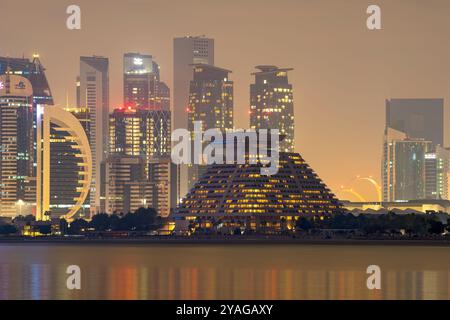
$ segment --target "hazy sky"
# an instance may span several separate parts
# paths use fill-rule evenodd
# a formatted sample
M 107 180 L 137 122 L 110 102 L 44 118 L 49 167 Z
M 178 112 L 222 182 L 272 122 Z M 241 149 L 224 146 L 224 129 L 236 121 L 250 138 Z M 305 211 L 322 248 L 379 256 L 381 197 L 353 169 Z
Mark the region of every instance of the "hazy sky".
M 380 182 L 381 147 L 386 98 L 450 98 L 450 1 L 446 0 L 313 0 L 69 0 L 0 0 L 0 55 L 31 57 L 33 52 L 39 52 L 57 104 L 64 105 L 67 91 L 72 105 L 75 99 L 75 78 L 78 73 L 80 55 L 103 55 L 110 58 L 111 108 L 122 102 L 122 57 L 125 52 L 138 52 L 152 54 L 161 67 L 162 78 L 172 87 L 172 42 L 174 37 L 188 35 L 206 35 L 215 39 L 216 65 L 233 71 L 231 77 L 235 84 L 235 123 L 237 127 L 248 128 L 249 88 L 253 67 L 260 64 L 273 64 L 282 67 L 294 67 L 289 77 L 294 87 L 296 138 L 296 148 L 329 186 L 336 192 L 341 184 L 347 184 L 356 175 L 372 175 Z M 366 27 L 366 9 L 370 3 L 380 5 L 382 12 L 382 31 L 369 31 Z M 71 4 L 78 4 L 82 11 L 82 31 L 66 30 L 66 7 Z M 370 189 L 361 184 L 357 188 L 369 195 Z M 446 130 L 447 146 L 450 132 Z M 347 195 L 338 193 L 343 199 Z

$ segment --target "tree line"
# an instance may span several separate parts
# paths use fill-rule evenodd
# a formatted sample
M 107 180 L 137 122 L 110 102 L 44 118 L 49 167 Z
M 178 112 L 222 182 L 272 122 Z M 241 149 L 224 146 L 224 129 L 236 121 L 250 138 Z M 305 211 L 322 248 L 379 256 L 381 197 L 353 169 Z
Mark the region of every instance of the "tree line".
M 101 213 L 93 216 L 90 222 L 82 218 L 76 219 L 70 223 L 63 218 L 59 220 L 59 228 L 62 234 L 77 235 L 90 231 L 105 232 L 110 231 L 143 232 L 159 229 L 163 224 L 163 220 L 153 208 L 140 208 L 133 213 L 121 214 L 111 214 Z M 19 222 L 32 226 L 36 218 L 32 215 L 26 216 L 19 216 L 14 219 L 12 224 L 4 224 L 0 225 L 0 235 L 17 234 L 19 231 L 17 226 Z M 38 225 L 33 226 L 35 230 L 45 235 L 51 234 L 52 230 L 50 223 L 46 224 Z
M 403 233 L 409 235 L 418 235 L 441 234 L 446 231 L 450 232 L 450 219 L 447 219 L 446 225 L 442 222 L 437 214 L 409 214 L 401 215 L 390 212 L 386 214 L 361 214 L 356 216 L 351 213 L 340 213 L 328 219 L 321 220 L 319 219 L 310 219 L 303 217 L 296 221 L 296 229 L 311 232 L 319 230 L 355 230 L 367 235 L 378 234 L 398 234 Z

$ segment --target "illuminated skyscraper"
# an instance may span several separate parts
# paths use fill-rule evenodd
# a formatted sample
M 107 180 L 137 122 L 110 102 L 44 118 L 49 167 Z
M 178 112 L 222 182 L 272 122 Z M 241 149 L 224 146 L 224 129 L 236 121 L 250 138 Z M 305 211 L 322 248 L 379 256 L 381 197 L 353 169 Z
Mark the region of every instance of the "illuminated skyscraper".
M 216 128 L 223 132 L 233 129 L 233 82 L 229 80 L 229 74 L 231 71 L 210 65 L 202 64 L 197 64 L 193 66 L 193 79 L 190 83 L 190 87 L 189 102 L 187 111 L 188 117 L 188 130 L 193 133 L 195 129 L 194 122 L 201 121 L 202 125 L 201 131 L 205 131 L 209 129 Z M 188 188 L 190 189 L 201 174 L 201 171 L 205 169 L 204 166 L 194 164 L 189 166 Z
M 143 157 L 138 156 L 116 155 L 109 156 L 106 162 L 106 210 L 110 213 L 125 213 L 132 212 L 141 207 L 148 207 L 151 202 L 152 190 L 145 172 L 146 163 Z
M 33 109 L 36 109 L 36 104 L 47 105 L 53 105 L 53 99 L 49 85 L 45 75 L 45 69 L 40 62 L 38 54 L 34 54 L 32 62 L 31 60 L 24 58 L 18 58 L 0 57 L 0 74 L 4 74 L 8 71 L 12 74 L 23 76 L 29 80 L 33 88 Z
M 33 162 L 31 161 L 33 153 L 33 122 L 32 118 L 33 114 L 33 90 L 30 81 L 23 77 L 16 75 L 5 74 L 0 76 L 0 215 L 13 217 L 23 212 L 21 207 L 26 202 L 29 185 L 29 180 L 33 173 Z
M 154 160 L 158 158 L 170 158 L 170 137 L 171 133 L 170 120 L 170 111 L 166 110 L 141 110 L 129 107 L 125 108 L 116 108 L 110 116 L 110 152 L 116 154 L 132 155 L 144 157 L 147 161 Z
M 174 67 L 173 74 L 174 80 L 173 93 L 174 105 L 173 109 L 174 113 L 174 129 L 183 128 L 187 128 L 188 122 L 186 111 L 189 101 L 190 83 L 193 79 L 192 64 L 203 64 L 214 65 L 214 39 L 203 37 L 187 37 L 174 38 Z
M 145 151 L 142 149 L 146 140 L 145 137 L 146 130 L 145 125 L 145 120 L 142 114 L 144 112 L 131 107 L 125 108 L 116 108 L 110 116 L 110 122 L 109 126 L 110 134 L 110 154 L 120 154 L 134 156 L 145 155 Z
M 152 192 L 150 200 L 149 205 L 157 211 L 160 216 L 167 217 L 170 212 L 170 180 L 171 160 L 168 156 L 164 158 L 157 158 L 149 161 L 148 168 L 149 170 L 148 175 L 149 183 L 151 187 L 151 192 Z
M 137 53 L 126 53 L 123 60 L 124 68 L 124 105 L 139 109 L 161 109 L 170 110 L 170 91 L 166 84 L 160 81 L 160 66 L 153 60 L 151 55 L 144 55 Z
M 170 207 L 170 135 L 171 131 L 170 126 L 170 111 L 156 108 L 150 109 L 138 109 L 130 107 L 124 108 L 116 108 L 110 117 L 110 151 L 112 155 L 135 156 L 144 160 L 144 171 L 146 175 L 147 183 L 151 187 L 152 195 L 145 204 L 156 209 L 162 215 L 168 215 Z
M 435 151 L 425 154 L 425 199 L 443 199 L 448 200 L 450 199 L 449 188 L 450 178 L 449 180 L 450 170 L 450 150 L 437 146 Z
M 109 62 L 108 58 L 95 56 L 91 57 L 80 57 L 80 103 L 82 107 L 86 107 L 89 111 L 90 125 L 88 135 L 90 142 L 92 152 L 93 170 L 92 184 L 90 196 L 90 208 L 91 214 L 95 214 L 104 210 L 104 193 L 102 179 L 102 171 L 101 166 L 102 162 L 106 160 L 108 152 L 108 131 L 109 109 Z
M 51 217 L 63 217 L 70 221 L 75 215 L 81 211 L 88 197 L 92 178 L 92 153 L 89 145 L 89 141 L 84 129 L 79 120 L 71 113 L 62 108 L 49 106 L 45 107 L 39 106 L 37 112 L 36 127 L 37 137 L 36 217 L 37 220 L 47 220 Z
M 75 137 L 62 126 L 52 123 L 50 127 L 50 215 L 54 218 L 61 217 L 67 214 L 77 201 L 80 196 L 80 189 L 85 179 L 82 160 L 76 137 Z M 64 110 L 69 112 L 79 121 L 86 133 L 89 127 L 89 116 L 87 108 L 65 108 Z M 89 214 L 89 199 L 87 199 L 76 213 L 80 218 Z
M 255 66 L 261 71 L 253 73 L 255 77 L 255 83 L 250 85 L 250 127 L 256 129 L 278 129 L 281 135 L 286 136 L 280 145 L 280 151 L 285 152 L 293 152 L 295 144 L 294 133 L 294 110 L 292 85 L 288 81 L 288 71 L 294 70 L 290 68 L 279 68 L 275 66 Z
M 151 87 L 151 83 L 156 76 L 153 69 L 152 55 L 144 55 L 137 53 L 126 53 L 123 58 L 124 78 L 124 106 L 131 106 L 135 108 L 141 108 L 148 107 L 150 101 L 151 91 L 155 90 Z
M 193 78 L 192 64 L 203 64 L 214 65 L 214 39 L 203 37 L 205 36 L 187 36 L 187 37 L 174 38 L 173 47 L 174 52 L 173 69 L 173 129 L 187 128 L 188 124 L 188 115 L 186 111 L 189 101 L 190 82 Z M 188 192 L 188 167 L 185 165 L 179 165 L 176 172 L 177 178 L 177 197 L 176 201 L 172 201 L 172 205 L 178 202 Z
M 32 123 L 33 130 L 32 135 L 29 140 L 32 144 L 33 150 L 28 156 L 28 162 L 27 166 L 31 167 L 32 172 L 27 179 L 25 188 L 26 190 L 25 195 L 21 199 L 26 203 L 21 208 L 20 212 L 23 214 L 32 214 L 32 209 L 35 205 L 36 191 L 36 150 L 37 146 L 36 141 L 36 113 L 39 105 L 46 106 L 53 105 L 53 99 L 49 85 L 45 74 L 45 70 L 40 61 L 38 54 L 34 54 L 32 60 L 25 58 L 20 58 L 0 57 L 0 74 L 4 74 L 8 73 L 13 75 L 17 75 L 25 78 L 29 80 L 33 89 L 32 106 L 32 115 L 29 119 Z
M 383 191 L 383 201 L 388 202 L 411 200 L 420 200 L 425 199 L 426 172 L 425 169 L 425 155 L 433 150 L 433 146 L 432 142 L 417 138 L 409 138 L 405 133 L 389 128 L 388 127 L 385 137 L 383 153 L 383 165 L 382 169 Z
M 446 193 L 443 188 L 444 183 L 442 168 L 437 167 L 440 162 L 437 158 L 444 155 L 443 146 L 443 99 L 391 99 L 386 101 L 386 125 L 384 138 L 382 168 L 383 194 L 383 201 L 421 200 L 426 198 L 431 199 L 437 199 Z
M 151 171 L 150 164 L 154 167 L 164 167 L 170 159 L 171 133 L 170 88 L 160 80 L 160 67 L 153 59 L 151 55 L 144 55 L 137 53 L 125 53 L 124 58 L 124 107 L 116 109 L 110 119 L 110 126 L 111 152 L 127 155 L 141 156 L 146 160 L 145 171 L 149 179 Z M 158 175 L 158 182 L 150 180 L 152 184 L 166 185 L 159 193 L 155 194 L 155 202 L 148 204 L 156 208 L 158 202 L 160 208 L 169 208 L 170 194 L 170 171 L 158 170 L 156 172 L 167 172 L 164 176 Z M 169 214 L 167 209 L 160 209 L 160 214 Z

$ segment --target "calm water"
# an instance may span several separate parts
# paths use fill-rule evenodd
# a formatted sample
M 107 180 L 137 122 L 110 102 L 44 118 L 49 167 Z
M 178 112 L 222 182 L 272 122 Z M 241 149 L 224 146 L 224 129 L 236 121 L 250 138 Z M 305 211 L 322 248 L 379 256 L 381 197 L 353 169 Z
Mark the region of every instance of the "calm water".
M 450 247 L 351 246 L 294 245 L 72 245 L 0 244 L 0 299 L 450 299 Z M 66 289 L 66 267 L 75 264 L 82 268 L 82 291 L 70 291 Z M 382 290 L 371 291 L 366 288 L 366 267 L 372 264 L 380 265 L 382 272 Z

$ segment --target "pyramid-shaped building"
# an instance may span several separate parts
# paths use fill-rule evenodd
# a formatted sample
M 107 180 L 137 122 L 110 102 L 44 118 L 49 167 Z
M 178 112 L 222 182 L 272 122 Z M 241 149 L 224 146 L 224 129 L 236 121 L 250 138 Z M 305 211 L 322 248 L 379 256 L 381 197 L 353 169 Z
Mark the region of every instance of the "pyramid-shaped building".
M 261 175 L 261 164 L 216 164 L 208 166 L 205 172 L 190 191 L 182 202 L 174 211 L 174 218 L 177 226 L 182 226 L 186 229 L 199 228 L 203 230 L 228 232 L 239 229 L 248 232 L 268 231 L 269 233 L 292 229 L 298 217 L 308 217 L 316 219 L 321 219 L 343 211 L 342 206 L 334 195 L 298 153 L 280 153 L 279 157 L 278 172 L 274 175 Z

